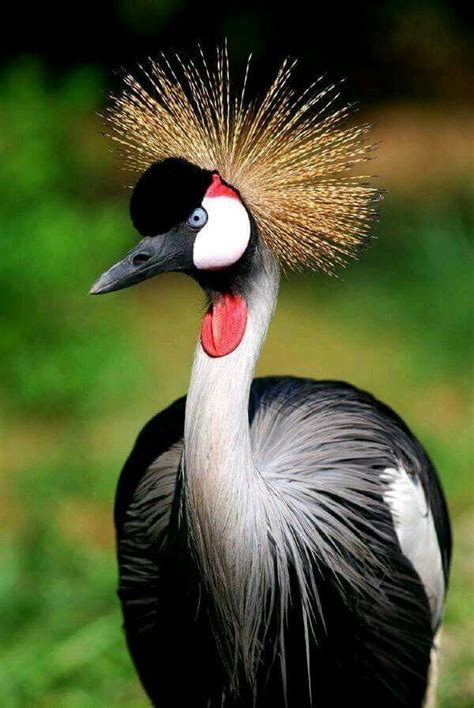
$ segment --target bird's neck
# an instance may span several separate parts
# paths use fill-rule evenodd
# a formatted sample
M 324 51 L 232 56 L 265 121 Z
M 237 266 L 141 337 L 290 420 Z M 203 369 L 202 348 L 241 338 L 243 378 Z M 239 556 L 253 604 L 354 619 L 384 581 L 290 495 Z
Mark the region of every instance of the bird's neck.
M 255 263 L 246 280 L 244 296 L 248 307 L 248 317 L 244 336 L 238 347 L 228 355 L 214 358 L 209 356 L 199 342 L 196 348 L 186 406 L 184 446 L 184 505 L 193 547 L 205 583 L 216 604 L 218 619 L 232 625 L 235 636 L 228 641 L 250 646 L 255 640 L 256 626 L 248 626 L 249 603 L 256 603 L 263 590 L 259 585 L 266 574 L 261 566 L 268 542 L 265 519 L 260 506 L 265 484 L 254 464 L 249 427 L 249 395 L 256 364 L 276 303 L 279 279 L 278 267 L 267 251 L 256 253 Z
M 242 294 L 248 306 L 247 322 L 242 340 L 235 350 L 225 356 L 209 357 L 199 340 L 196 347 L 187 399 L 185 422 L 185 442 L 186 476 L 189 482 L 200 484 L 204 482 L 222 484 L 230 482 L 229 478 L 232 470 L 235 479 L 244 475 L 246 478 L 254 472 L 251 455 L 248 409 L 250 389 L 259 355 L 276 303 L 279 281 L 278 267 L 268 252 L 261 250 L 256 256 L 251 270 L 245 280 Z

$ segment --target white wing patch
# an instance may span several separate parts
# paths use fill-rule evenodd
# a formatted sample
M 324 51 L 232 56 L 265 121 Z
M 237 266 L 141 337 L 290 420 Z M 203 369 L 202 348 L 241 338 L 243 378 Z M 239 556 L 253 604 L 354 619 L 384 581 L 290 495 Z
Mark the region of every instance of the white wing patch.
M 430 605 L 433 626 L 437 626 L 443 612 L 445 591 L 445 586 L 441 554 L 431 511 L 428 506 L 424 491 L 420 482 L 415 478 L 410 477 L 404 468 L 396 469 L 387 468 L 381 475 L 382 479 L 388 483 L 387 491 L 383 496 L 391 511 L 397 536 L 402 552 L 411 562 L 423 583 Z

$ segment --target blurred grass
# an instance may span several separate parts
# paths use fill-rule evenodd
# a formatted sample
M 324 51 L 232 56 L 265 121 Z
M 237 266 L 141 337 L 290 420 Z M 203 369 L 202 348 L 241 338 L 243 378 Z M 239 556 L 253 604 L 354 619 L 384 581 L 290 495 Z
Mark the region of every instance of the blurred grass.
M 185 391 L 203 301 L 196 286 L 180 276 L 166 276 L 137 289 L 94 300 L 85 295 L 98 272 L 117 258 L 135 238 L 127 219 L 127 192 L 118 189 L 119 178 L 94 115 L 105 86 L 98 70 L 85 67 L 53 83 L 31 59 L 8 69 L 0 78 L 0 164 L 2 257 L 0 263 L 2 385 L 1 389 L 3 445 L 0 563 L 0 611 L 2 635 L 0 650 L 0 703 L 10 706 L 146 706 L 125 649 L 115 594 L 115 568 L 111 507 L 118 472 L 140 427 L 155 412 Z M 373 392 L 401 414 L 426 445 L 443 478 L 454 521 L 455 552 L 443 647 L 440 693 L 442 708 L 466 708 L 474 702 L 472 637 L 474 633 L 472 434 L 472 239 L 474 211 L 472 182 L 450 190 L 441 196 L 397 200 L 396 192 L 389 198 L 373 248 L 338 279 L 298 275 L 284 281 L 279 305 L 257 373 L 283 373 L 348 380 Z

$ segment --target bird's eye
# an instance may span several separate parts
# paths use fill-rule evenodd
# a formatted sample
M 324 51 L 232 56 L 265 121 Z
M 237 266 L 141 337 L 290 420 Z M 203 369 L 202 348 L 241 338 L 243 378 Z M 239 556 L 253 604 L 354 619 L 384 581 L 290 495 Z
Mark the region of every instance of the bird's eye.
M 206 224 L 208 219 L 208 215 L 205 209 L 201 207 L 197 207 L 190 215 L 187 220 L 187 224 L 196 229 L 200 229 Z

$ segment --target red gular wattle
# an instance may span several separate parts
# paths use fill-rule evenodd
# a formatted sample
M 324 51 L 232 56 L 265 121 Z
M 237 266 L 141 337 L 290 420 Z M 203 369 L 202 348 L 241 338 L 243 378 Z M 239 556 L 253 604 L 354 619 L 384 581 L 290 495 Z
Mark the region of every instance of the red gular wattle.
M 239 295 L 233 295 L 225 292 L 209 309 L 204 317 L 201 330 L 201 344 L 206 353 L 212 357 L 220 357 L 229 354 L 237 348 L 241 342 L 245 332 L 248 312 L 245 300 Z

